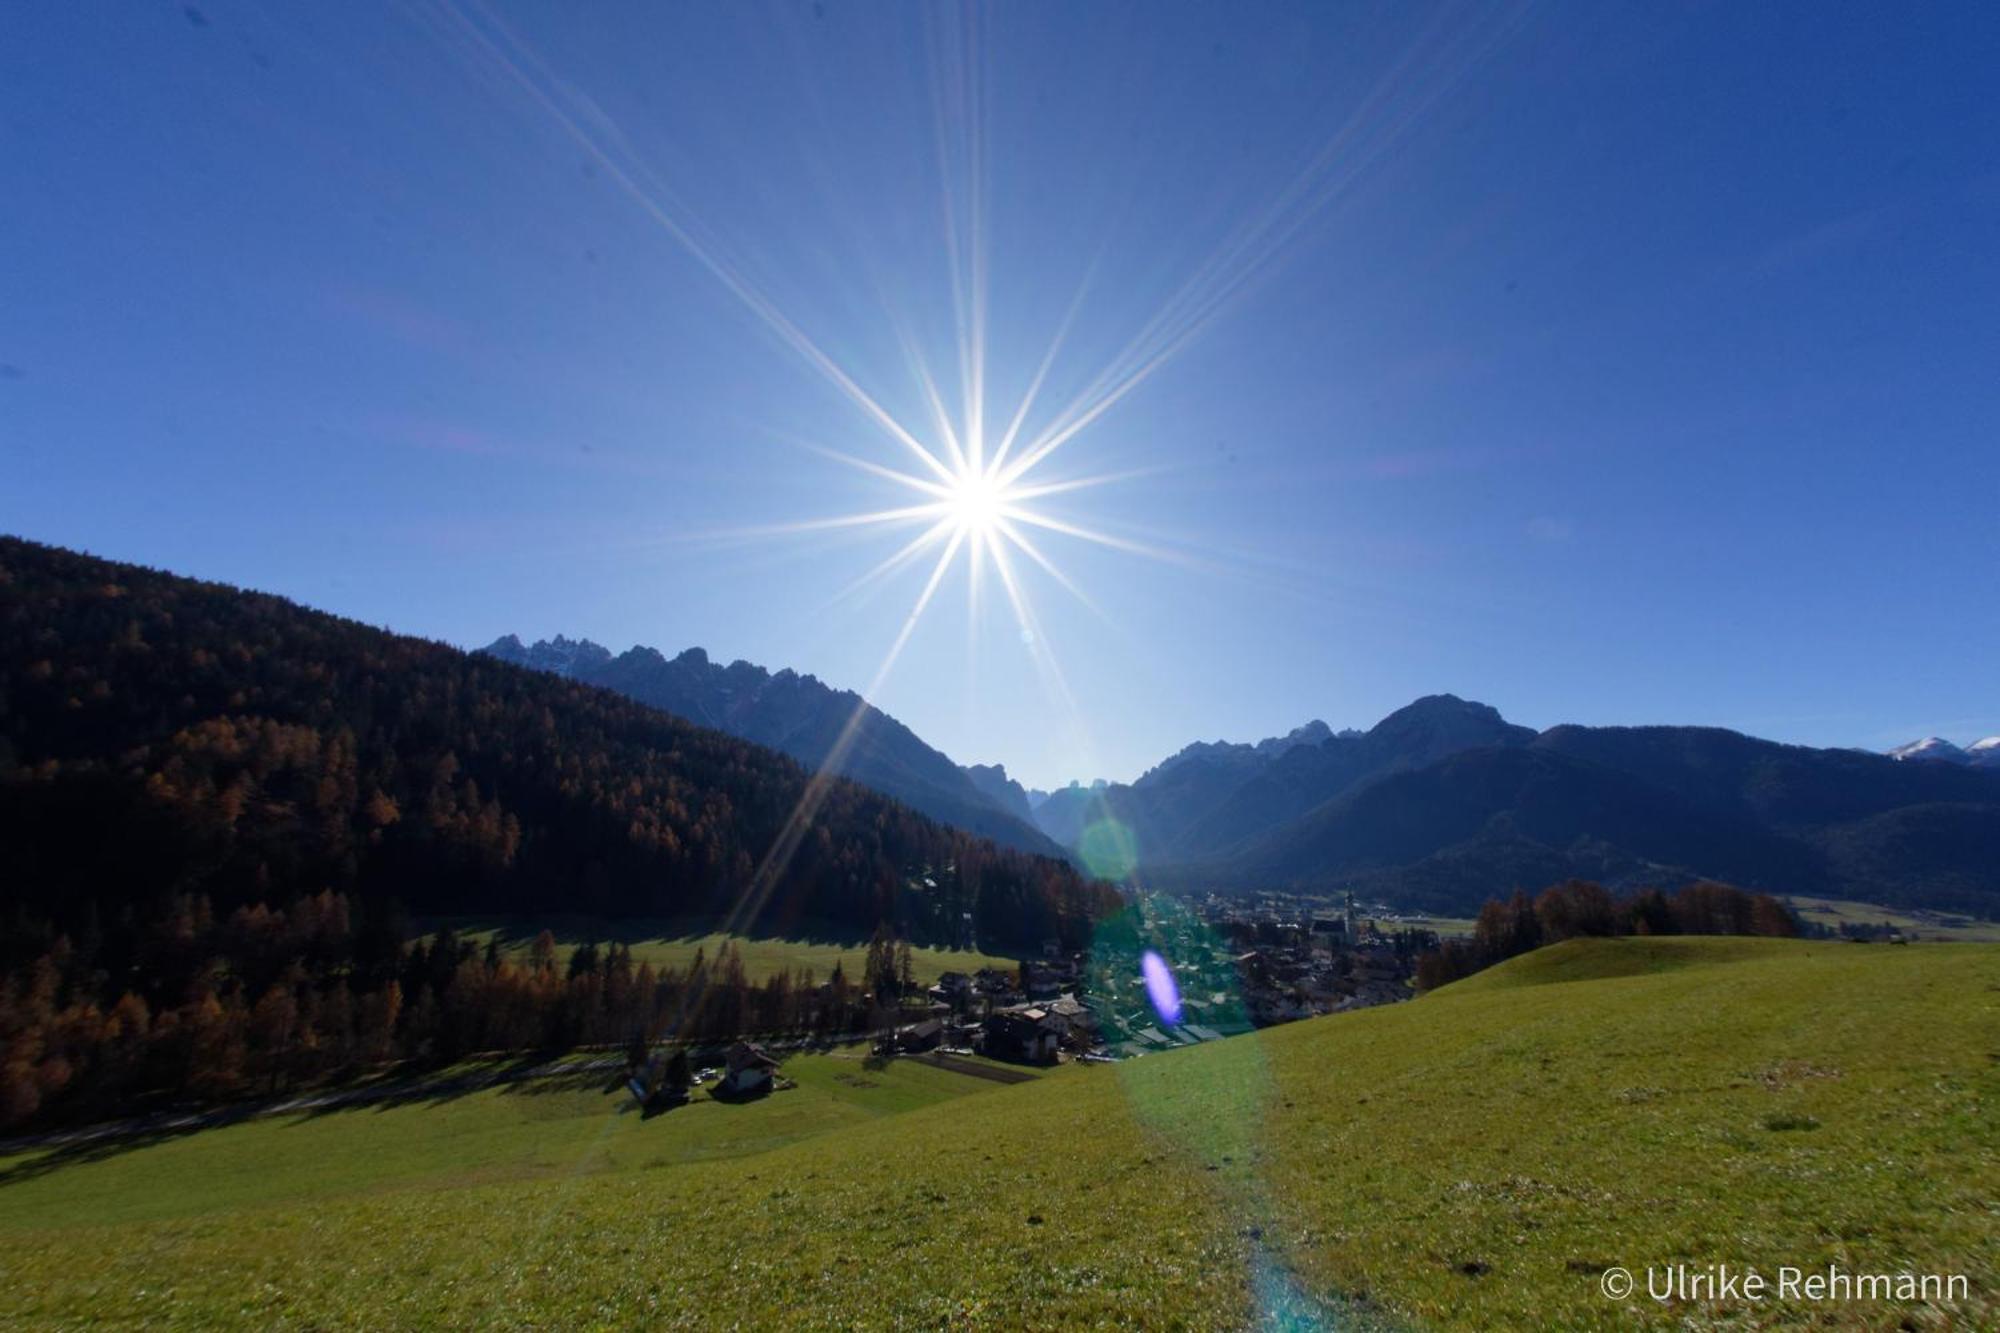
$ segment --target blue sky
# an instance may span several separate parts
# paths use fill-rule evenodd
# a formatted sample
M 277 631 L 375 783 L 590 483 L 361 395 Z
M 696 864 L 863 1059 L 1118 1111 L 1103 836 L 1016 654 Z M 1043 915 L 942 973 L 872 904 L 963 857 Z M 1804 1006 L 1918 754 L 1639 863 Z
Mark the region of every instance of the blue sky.
M 1011 5 L 976 11 L 888 4 L 265 7 L 41 6 L 13 15 L 0 57 L 0 530 L 290 595 L 314 606 L 463 645 L 560 632 L 791 666 L 853 688 L 876 678 L 932 558 L 838 597 L 917 528 L 773 529 L 912 503 L 904 489 L 820 450 L 905 470 L 922 465 L 824 372 L 828 364 L 939 453 L 910 353 L 929 366 L 961 424 L 960 334 L 974 221 L 984 245 L 987 430 L 999 434 L 1073 307 L 1026 433 L 1031 437 L 1134 348 L 1172 354 L 1035 470 L 1036 480 L 1121 479 L 1036 501 L 1037 513 L 1148 551 L 1036 529 L 1036 545 L 1089 602 L 1016 555 L 1041 634 L 1027 642 L 990 569 L 976 603 L 962 561 L 943 579 L 876 699 L 961 762 L 1000 761 L 1031 783 L 1134 774 L 1191 739 L 1263 737 L 1313 717 L 1362 727 L 1421 693 L 1455 691 L 1526 723 L 1701 722 L 1828 746 L 2000 733 L 2000 372 L 2000 8 L 1791 6 Z

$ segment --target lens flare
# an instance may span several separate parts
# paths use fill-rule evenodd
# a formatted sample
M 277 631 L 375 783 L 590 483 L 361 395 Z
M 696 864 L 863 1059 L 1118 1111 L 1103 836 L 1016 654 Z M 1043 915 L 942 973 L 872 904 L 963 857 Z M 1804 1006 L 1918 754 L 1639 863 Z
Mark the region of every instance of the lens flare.
M 1156 950 L 1146 950 L 1142 957 L 1141 965 L 1148 996 L 1154 1010 L 1163 1024 L 1171 1027 L 1180 1024 L 1182 1007 L 1177 985 L 1170 969 L 1163 957 Z
M 1093 876 L 1121 885 L 1130 885 L 1137 868 L 1138 859 L 1136 838 L 1129 826 L 1114 818 L 1108 816 L 1092 823 L 1079 835 L 1076 847 L 1078 856 Z

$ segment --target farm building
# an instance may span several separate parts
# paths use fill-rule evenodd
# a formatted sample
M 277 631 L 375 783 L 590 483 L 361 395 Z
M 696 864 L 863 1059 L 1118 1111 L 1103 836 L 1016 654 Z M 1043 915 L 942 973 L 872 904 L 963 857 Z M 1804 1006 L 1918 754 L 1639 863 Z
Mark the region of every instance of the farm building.
M 760 1095 L 771 1090 L 778 1062 L 758 1046 L 745 1041 L 738 1041 L 729 1049 L 725 1058 L 726 1072 L 716 1090 L 724 1096 L 744 1097 Z
M 943 1040 L 945 1029 L 944 1023 L 935 1017 L 899 1029 L 895 1040 L 897 1050 L 908 1053 L 934 1050 Z
M 1046 1063 L 1054 1060 L 1064 1031 L 1062 1021 L 1041 1008 L 1008 1009 L 989 1016 L 983 1028 L 983 1051 L 989 1056 L 1032 1063 Z

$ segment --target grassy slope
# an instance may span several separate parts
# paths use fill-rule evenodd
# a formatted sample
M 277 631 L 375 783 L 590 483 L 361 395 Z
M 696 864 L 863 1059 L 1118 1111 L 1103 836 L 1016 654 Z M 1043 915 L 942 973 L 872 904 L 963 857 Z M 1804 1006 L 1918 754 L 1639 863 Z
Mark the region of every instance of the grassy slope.
M 1624 940 L 1559 945 L 1409 1005 L 1323 1019 L 1113 1067 L 1083 1067 L 848 1126 L 756 1155 L 713 1160 L 708 1134 L 754 1149 L 753 1117 L 782 1114 L 787 1093 L 754 1107 L 700 1107 L 640 1125 L 598 1093 L 467 1097 L 462 1103 L 231 1128 L 0 1186 L 0 1317 L 42 1322 L 94 1317 L 411 1325 L 498 1321 L 627 1325 L 645 1318 L 846 1327 L 856 1321 L 1227 1325 L 1283 1298 L 1285 1284 L 1359 1314 L 1457 1326 L 1589 1326 L 1721 1317 L 1729 1312 L 1612 1305 L 1597 1293 L 1599 1268 L 1682 1262 L 1964 1271 L 1976 1293 L 1959 1324 L 1993 1326 L 2000 1250 L 2000 948 L 1966 945 L 1898 948 L 1766 941 Z M 1762 1306 L 1765 1321 L 1942 1322 L 1948 1312 Z M 893 1077 L 951 1076 L 899 1065 Z
M 701 1096 L 665 1117 L 643 1122 L 618 1078 L 594 1071 L 577 1077 L 252 1123 L 180 1138 L 39 1174 L 36 1154 L 0 1161 L 10 1181 L 0 1192 L 0 1235 L 81 1224 L 215 1216 L 268 1204 L 393 1190 L 451 1188 L 482 1181 L 542 1182 L 603 1172 L 636 1172 L 686 1163 L 750 1155 L 995 1086 L 985 1080 L 910 1061 L 870 1068 L 858 1047 L 846 1052 L 791 1057 L 784 1068 L 799 1086 L 746 1111 Z
M 751 982 L 760 982 L 781 967 L 812 968 L 823 983 L 839 960 L 849 978 L 858 980 L 867 955 L 868 941 L 806 937 L 786 939 L 684 931 L 669 923 L 643 920 L 604 921 L 592 918 L 536 920 L 532 923 L 496 922 L 490 918 L 456 918 L 450 923 L 463 935 L 483 947 L 488 938 L 498 935 L 506 952 L 523 958 L 545 923 L 556 940 L 561 956 L 580 943 L 622 941 L 630 946 L 635 963 L 650 962 L 656 967 L 687 968 L 699 948 L 711 962 L 727 940 L 735 940 Z M 1019 960 L 985 953 L 912 946 L 912 968 L 921 984 L 932 984 L 945 970 L 972 972 L 986 966 L 1012 971 Z

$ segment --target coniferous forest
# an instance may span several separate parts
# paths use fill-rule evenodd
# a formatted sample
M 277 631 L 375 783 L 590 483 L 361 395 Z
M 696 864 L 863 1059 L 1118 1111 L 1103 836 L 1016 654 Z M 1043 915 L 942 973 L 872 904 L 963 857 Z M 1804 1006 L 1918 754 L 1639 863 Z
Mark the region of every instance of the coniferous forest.
M 780 870 L 759 872 L 811 776 L 789 758 L 598 690 L 245 591 L 0 538 L 0 844 L 10 849 L 0 894 L 0 1042 L 5 1042 L 5 1120 L 147 1091 L 240 1092 L 257 1079 L 394 1056 L 443 1056 L 495 1045 L 611 1040 L 675 1007 L 689 978 L 642 977 L 618 951 L 516 964 L 453 939 L 411 947 L 412 914 L 664 916 L 777 934 L 808 926 L 960 944 L 970 930 L 984 948 L 1079 945 L 1117 895 L 1058 861 L 999 849 L 852 784 L 835 780 Z M 760 1004 L 788 1022 L 800 1016 L 794 999 L 738 985 L 732 1005 Z

